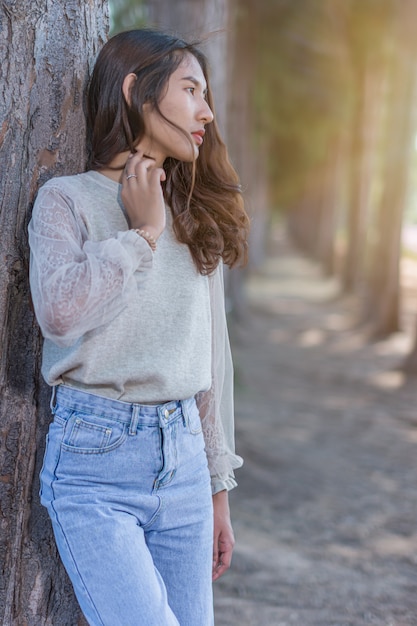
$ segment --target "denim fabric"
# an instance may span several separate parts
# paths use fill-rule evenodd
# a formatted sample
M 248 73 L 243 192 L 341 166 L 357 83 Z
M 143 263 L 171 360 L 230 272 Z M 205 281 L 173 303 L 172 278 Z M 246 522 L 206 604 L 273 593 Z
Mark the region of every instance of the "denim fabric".
M 211 581 L 213 526 L 211 487 L 199 415 L 194 399 L 153 406 L 132 404 L 100 397 L 60 385 L 57 390 L 41 476 L 41 499 L 51 518 L 59 552 L 73 584 L 80 605 L 91 626 L 212 626 L 214 622 Z

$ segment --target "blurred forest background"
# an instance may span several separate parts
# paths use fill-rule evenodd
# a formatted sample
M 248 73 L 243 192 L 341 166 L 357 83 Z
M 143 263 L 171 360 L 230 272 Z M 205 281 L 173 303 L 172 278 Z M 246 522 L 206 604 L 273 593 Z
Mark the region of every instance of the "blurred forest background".
M 325 274 L 338 276 L 341 290 L 358 298 L 358 323 L 365 325 L 371 338 L 384 338 L 401 328 L 401 261 L 414 259 L 417 253 L 417 120 L 416 91 L 417 73 L 416 2 L 392 0 L 222 0 L 166 1 L 110 0 L 111 27 L 113 32 L 141 25 L 161 26 L 188 38 L 203 40 L 212 65 L 213 87 L 218 116 L 235 166 L 239 172 L 252 222 L 250 270 L 259 268 L 264 258 L 271 224 L 280 220 L 299 249 L 320 263 Z M 231 276 L 229 292 L 236 315 L 243 308 L 242 277 Z M 403 366 L 410 371 L 417 370 L 416 348 Z

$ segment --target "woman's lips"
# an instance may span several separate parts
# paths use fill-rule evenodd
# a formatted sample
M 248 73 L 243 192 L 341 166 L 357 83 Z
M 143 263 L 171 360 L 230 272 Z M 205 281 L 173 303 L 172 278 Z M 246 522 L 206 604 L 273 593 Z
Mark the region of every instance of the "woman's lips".
M 202 145 L 203 141 L 203 136 L 204 138 L 205 131 L 197 131 L 191 133 L 194 138 L 198 146 Z

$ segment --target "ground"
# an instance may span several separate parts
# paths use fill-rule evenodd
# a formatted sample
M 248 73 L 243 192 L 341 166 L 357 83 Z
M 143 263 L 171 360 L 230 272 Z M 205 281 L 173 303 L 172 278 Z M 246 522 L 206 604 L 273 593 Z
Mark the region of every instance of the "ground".
M 236 446 L 246 463 L 237 473 L 239 487 L 230 494 L 236 545 L 232 568 L 215 586 L 216 626 L 417 626 L 417 380 L 404 377 L 400 367 L 413 339 L 409 331 L 396 334 L 388 340 L 371 343 L 362 329 L 355 326 L 356 302 L 340 295 L 336 280 L 324 279 L 319 269 L 281 241 L 277 241 L 273 252 L 260 272 L 248 281 L 249 310 L 245 320 L 232 330 L 232 342 L 236 371 Z

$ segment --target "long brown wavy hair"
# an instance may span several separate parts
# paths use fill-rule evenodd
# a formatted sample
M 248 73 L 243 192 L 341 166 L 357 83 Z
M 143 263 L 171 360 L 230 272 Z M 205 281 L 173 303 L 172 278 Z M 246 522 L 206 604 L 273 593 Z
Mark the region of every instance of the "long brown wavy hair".
M 163 119 L 186 134 L 183 130 L 176 126 L 161 113 L 159 103 L 164 96 L 169 78 L 187 53 L 194 55 L 201 67 L 208 86 L 207 101 L 213 111 L 213 101 L 210 92 L 207 59 L 195 45 L 159 31 L 148 29 L 140 29 L 120 33 L 109 40 L 102 49 L 95 64 L 87 95 L 87 125 L 89 136 L 89 153 L 88 168 L 98 170 L 107 167 L 118 154 L 125 151 L 135 152 L 135 147 L 143 136 L 145 131 L 142 108 L 148 102 Z M 166 177 L 164 188 L 165 199 L 173 214 L 173 227 L 178 241 L 187 244 L 198 271 L 203 275 L 213 272 L 221 259 L 231 267 L 245 263 L 247 259 L 247 243 L 249 220 L 244 208 L 238 177 L 229 160 L 225 145 L 221 138 L 216 122 L 207 125 L 203 144 L 199 149 L 199 156 L 195 162 L 187 163 L 171 158 L 166 159 L 164 166 Z M 123 79 L 130 73 L 134 73 L 137 78 L 131 92 L 131 101 L 128 105 L 122 94 Z

